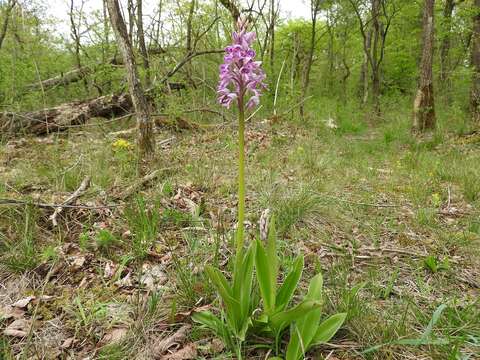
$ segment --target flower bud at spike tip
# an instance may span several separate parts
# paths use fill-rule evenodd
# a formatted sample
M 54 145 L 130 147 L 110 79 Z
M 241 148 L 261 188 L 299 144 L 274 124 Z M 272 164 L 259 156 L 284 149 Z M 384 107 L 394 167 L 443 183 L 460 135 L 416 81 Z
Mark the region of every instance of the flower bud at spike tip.
M 248 25 L 246 20 L 240 19 L 237 23 L 237 31 L 232 34 L 233 43 L 225 48 L 224 62 L 220 67 L 220 80 L 217 88 L 218 100 L 220 104 L 229 108 L 233 100 L 244 105 L 244 100 L 248 99 L 245 104 L 248 109 L 252 109 L 259 105 L 262 90 L 266 89 L 266 85 L 264 81 L 266 76 L 261 66 L 261 61 L 255 61 L 256 51 L 251 47 L 256 37 L 255 32 L 249 32 L 246 30 Z
M 265 209 L 262 213 L 259 222 L 260 233 L 260 237 L 261 241 L 265 242 L 267 240 L 268 234 L 269 223 L 270 215 L 270 211 L 269 209 Z

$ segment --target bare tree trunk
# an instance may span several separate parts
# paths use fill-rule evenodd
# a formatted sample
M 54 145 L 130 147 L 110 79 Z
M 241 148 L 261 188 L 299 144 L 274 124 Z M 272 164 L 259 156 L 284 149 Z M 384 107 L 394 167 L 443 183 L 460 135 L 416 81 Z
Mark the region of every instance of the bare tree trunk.
M 134 0 L 128 0 L 127 2 L 128 22 L 128 32 L 130 43 L 133 48 L 134 44 L 134 33 L 135 17 L 136 19 Z
M 9 0 L 6 6 L 6 8 L 4 12 L 4 20 L 0 28 L 0 50 L 1 48 L 7 32 L 10 19 L 11 13 L 16 4 L 16 0 Z
M 434 129 L 436 125 L 436 121 L 434 103 L 433 80 L 433 74 L 432 69 L 433 63 L 434 41 L 434 10 L 435 0 L 425 0 L 424 4 L 423 23 L 423 43 L 422 56 L 420 66 L 420 77 L 418 89 L 414 103 L 413 112 L 413 123 L 412 130 L 415 132 L 423 132 L 428 129 Z
M 381 63 L 379 60 L 379 49 L 381 38 L 380 9 L 380 0 L 372 0 L 371 7 L 372 18 L 373 32 L 373 42 L 371 51 L 372 57 L 371 61 L 372 75 L 372 97 L 375 115 L 380 115 L 380 69 Z
M 142 62 L 145 73 L 145 81 L 147 89 L 151 85 L 150 68 L 148 53 L 145 40 L 145 36 L 143 22 L 143 4 L 142 0 L 137 0 L 137 39 L 139 46 L 140 51 L 142 58 Z
M 238 8 L 233 1 L 234 0 L 219 0 L 222 5 L 229 11 L 233 19 L 233 20 L 235 24 L 240 16 L 240 12 Z
M 75 15 L 74 0 L 71 0 L 70 3 L 70 15 L 69 13 L 71 28 L 71 37 L 74 43 L 74 49 L 75 65 L 79 73 L 82 73 L 82 67 L 80 53 L 81 47 L 80 40 L 81 42 L 80 35 L 80 31 L 79 27 L 76 23 L 75 19 Z M 88 91 L 88 84 L 86 78 L 82 76 L 83 83 L 86 91 Z M 83 9 L 83 2 L 79 15 L 80 18 L 78 22 L 80 25 Z
M 193 36 L 193 20 L 196 4 L 196 0 L 191 0 L 190 5 L 189 12 L 187 20 L 186 46 L 186 57 L 193 53 L 192 34 Z M 190 61 L 185 67 L 186 72 L 186 76 L 189 82 L 195 87 L 195 83 L 192 78 L 192 65 Z
M 470 110 L 472 119 L 476 124 L 480 124 L 480 0 L 475 0 L 474 4 L 475 6 L 475 14 L 473 18 L 472 50 L 471 57 L 471 63 L 473 67 L 473 71 L 471 91 L 470 98 Z
M 275 46 L 275 29 L 276 15 L 276 11 L 275 4 L 276 0 L 271 0 L 270 17 L 270 68 L 273 74 L 274 70 Z
M 126 69 L 130 93 L 137 117 L 137 121 L 138 135 L 137 139 L 139 150 L 139 155 L 140 159 L 153 154 L 155 146 L 153 134 L 153 126 L 149 112 L 149 106 L 143 88 L 139 79 L 132 48 L 129 38 L 124 20 L 122 16 L 118 0 L 107 0 L 111 23 L 114 30 L 118 45 L 123 56 Z
M 364 57 L 361 70 L 360 77 L 361 101 L 362 105 L 366 105 L 368 100 L 369 76 L 369 54 L 371 50 L 371 44 L 372 32 L 371 30 L 366 33 L 365 43 L 364 48 L 366 49 L 364 52 Z
M 452 21 L 452 17 L 453 11 L 456 5 L 455 0 L 445 0 L 445 3 L 443 11 L 443 16 L 444 28 L 442 33 L 443 37 L 441 41 L 440 52 L 440 85 L 443 91 L 447 95 L 446 99 L 448 100 L 451 88 L 450 77 L 451 66 L 450 61 L 451 33 Z
M 315 49 L 316 37 L 316 27 L 318 12 L 319 12 L 320 0 L 311 0 L 311 18 L 312 22 L 311 27 L 311 34 L 309 51 L 305 65 L 303 77 L 302 96 L 301 95 L 302 102 L 300 106 L 300 114 L 303 118 L 304 114 L 304 100 L 306 96 L 308 89 L 310 81 L 310 75 L 313 59 Z

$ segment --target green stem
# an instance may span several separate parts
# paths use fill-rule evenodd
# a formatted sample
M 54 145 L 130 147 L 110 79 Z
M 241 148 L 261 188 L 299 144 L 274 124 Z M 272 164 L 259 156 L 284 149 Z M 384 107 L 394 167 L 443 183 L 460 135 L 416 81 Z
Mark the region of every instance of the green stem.
M 237 237 L 236 250 L 237 256 L 241 258 L 240 254 L 243 254 L 244 240 L 244 229 L 245 207 L 245 141 L 244 137 L 245 125 L 245 119 L 243 98 L 241 96 L 238 101 L 239 108 L 238 129 L 238 168 L 238 220 Z

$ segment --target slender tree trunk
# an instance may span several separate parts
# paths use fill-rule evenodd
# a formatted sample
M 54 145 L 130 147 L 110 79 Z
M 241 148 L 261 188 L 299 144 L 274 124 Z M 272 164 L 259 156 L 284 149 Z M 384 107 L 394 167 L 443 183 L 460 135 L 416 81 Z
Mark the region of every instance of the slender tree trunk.
M 276 11 L 275 4 L 276 0 L 271 0 L 270 17 L 270 68 L 273 74 L 274 72 L 274 68 L 275 48 L 275 29 L 276 15 Z
M 477 124 L 480 124 L 480 0 L 474 0 L 475 10 L 475 14 L 473 18 L 473 27 L 471 55 L 471 62 L 473 69 L 472 84 L 471 88 L 470 101 L 470 108 L 472 120 Z
M 423 41 L 422 56 L 420 66 L 420 75 L 418 91 L 415 98 L 413 110 L 413 123 L 412 130 L 415 132 L 423 132 L 429 129 L 434 129 L 436 125 L 435 109 L 434 104 L 433 79 L 433 74 L 432 69 L 433 63 L 434 41 L 434 10 L 435 0 L 424 0 L 423 27 Z
M 380 8 L 380 0 L 372 0 L 371 7 L 372 20 L 373 30 L 373 42 L 371 52 L 372 84 L 372 97 L 375 115 L 380 115 L 380 90 L 381 92 L 380 75 L 379 48 L 381 40 Z
M 193 21 L 196 4 L 196 0 L 191 0 L 190 5 L 189 12 L 187 20 L 187 24 L 186 45 L 186 57 L 193 53 L 193 44 L 192 40 L 193 34 Z M 190 61 L 185 67 L 187 79 L 195 88 L 195 83 L 192 78 L 192 65 Z
M 360 77 L 360 84 L 361 102 L 364 107 L 368 101 L 369 85 L 369 54 L 371 50 L 371 44 L 372 32 L 370 29 L 366 34 L 364 41 L 364 57 L 361 70 Z
M 74 43 L 74 50 L 75 66 L 79 73 L 82 73 L 82 68 L 80 52 L 81 48 L 80 30 L 76 23 L 75 19 L 75 15 L 74 0 L 71 0 L 70 3 L 70 15 L 69 13 L 71 28 L 71 37 Z M 88 91 L 88 85 L 85 75 L 82 79 L 86 91 Z M 81 9 L 79 15 L 80 19 L 79 22 L 80 24 L 83 9 Z
M 443 18 L 444 26 L 442 34 L 443 36 L 441 41 L 440 52 L 440 85 L 444 93 L 446 93 L 446 98 L 448 101 L 451 88 L 450 77 L 451 66 L 450 59 L 451 38 L 452 18 L 453 11 L 456 5 L 455 0 L 445 0 L 445 3 L 443 11 Z
M 132 45 L 130 42 L 125 22 L 121 14 L 121 10 L 118 0 L 107 0 L 108 8 L 112 25 L 117 41 L 119 47 L 123 57 L 126 69 L 130 93 L 137 117 L 138 136 L 137 139 L 140 159 L 153 154 L 155 146 L 153 132 L 153 124 L 150 117 L 149 110 L 149 106 L 142 86 L 138 74 L 133 53 Z
M 308 89 L 310 81 L 310 75 L 313 59 L 315 49 L 316 37 L 316 29 L 317 17 L 319 8 L 320 0 L 311 0 L 311 15 L 312 17 L 310 46 L 304 70 L 303 78 L 302 95 L 302 103 L 300 107 L 300 113 L 303 118 L 304 115 L 304 102 Z
M 233 0 L 219 0 L 222 5 L 229 11 L 233 19 L 233 20 L 235 24 L 240 16 L 240 12 L 238 8 L 235 4 Z
M 137 0 L 137 39 L 142 59 L 143 68 L 145 72 L 145 81 L 147 89 L 151 85 L 150 68 L 148 53 L 145 40 L 145 36 L 143 22 L 143 4 L 142 0 Z
M 16 4 L 16 0 L 9 0 L 7 4 L 6 3 L 6 8 L 4 12 L 4 18 L 3 22 L 0 27 L 0 49 L 2 48 L 3 42 L 6 36 L 10 19 L 11 13 Z
M 127 1 L 128 21 L 128 32 L 130 43 L 133 48 L 134 44 L 134 29 L 135 21 L 136 17 L 135 10 L 134 0 L 129 0 Z

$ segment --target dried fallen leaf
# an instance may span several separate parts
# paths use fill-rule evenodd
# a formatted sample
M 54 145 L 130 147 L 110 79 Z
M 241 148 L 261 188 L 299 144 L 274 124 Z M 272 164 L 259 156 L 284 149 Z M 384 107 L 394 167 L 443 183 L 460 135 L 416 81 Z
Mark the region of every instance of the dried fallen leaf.
M 128 329 L 123 327 L 116 327 L 118 328 L 113 328 L 108 331 L 103 337 L 97 345 L 97 347 L 101 347 L 107 345 L 118 343 L 122 341 L 126 336 L 128 332 Z
M 8 305 L 1 308 L 0 309 L 0 320 L 5 320 L 13 318 L 18 319 L 23 317 L 25 313 L 26 312 L 22 309 Z
M 104 273 L 104 277 L 108 279 L 111 279 L 115 274 L 119 266 L 111 261 L 109 261 L 105 264 Z
M 67 349 L 71 347 L 75 341 L 75 338 L 73 337 L 69 337 L 71 338 L 68 338 L 64 341 L 63 342 L 61 346 L 62 349 Z
M 13 304 L 11 305 L 14 307 L 23 309 L 26 308 L 31 301 L 36 299 L 36 297 L 34 296 L 29 296 L 25 298 L 19 300 Z
M 157 357 L 163 354 L 167 351 L 174 346 L 184 343 L 191 328 L 189 324 L 183 326 L 172 335 L 158 342 L 158 343 L 155 347 L 154 352 L 157 356 Z
M 181 349 L 173 353 L 162 356 L 158 359 L 165 360 L 190 360 L 197 359 L 198 354 L 197 353 L 197 349 L 195 344 L 194 343 L 190 343 Z
M 152 265 L 145 263 L 142 270 L 142 275 L 140 279 L 140 284 L 144 286 L 148 290 L 152 290 L 150 291 L 156 290 L 159 286 L 163 285 L 167 282 L 168 278 L 164 271 L 162 265 Z
M 17 319 L 8 326 L 3 332 L 5 336 L 17 337 L 22 338 L 27 336 L 30 326 L 31 322 L 24 319 Z
M 221 352 L 225 349 L 225 345 L 221 339 L 215 338 L 214 338 L 211 343 L 211 350 L 213 354 L 216 354 Z

